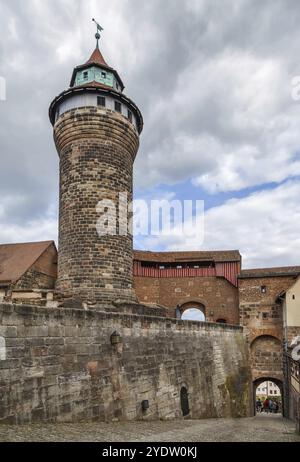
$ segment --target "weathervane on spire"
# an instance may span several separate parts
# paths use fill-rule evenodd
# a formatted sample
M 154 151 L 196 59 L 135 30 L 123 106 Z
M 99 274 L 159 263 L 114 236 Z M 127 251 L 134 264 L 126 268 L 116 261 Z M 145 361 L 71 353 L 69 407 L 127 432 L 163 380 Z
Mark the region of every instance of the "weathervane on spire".
M 97 41 L 97 48 L 99 48 L 99 41 L 101 37 L 100 34 L 104 29 L 99 25 L 100 24 L 96 22 L 94 18 L 92 18 L 92 21 L 95 22 L 97 29 L 97 33 L 96 31 L 95 37 Z

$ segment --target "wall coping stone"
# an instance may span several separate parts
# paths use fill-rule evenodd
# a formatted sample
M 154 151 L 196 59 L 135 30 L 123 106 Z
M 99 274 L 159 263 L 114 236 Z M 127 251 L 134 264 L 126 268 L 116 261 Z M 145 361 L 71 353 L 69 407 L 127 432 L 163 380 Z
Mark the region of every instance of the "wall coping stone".
M 52 308 L 36 305 L 12 304 L 0 303 L 0 320 L 2 314 L 11 314 L 15 313 L 20 316 L 36 315 L 45 316 L 51 316 L 59 318 L 65 317 L 75 317 L 82 320 L 87 318 L 102 319 L 117 319 L 126 321 L 139 321 L 146 322 L 149 324 L 165 324 L 166 327 L 177 326 L 180 331 L 183 326 L 193 330 L 197 327 L 199 331 L 202 330 L 238 331 L 243 332 L 243 326 L 217 323 L 185 320 L 148 315 L 135 314 L 120 312 L 115 312 L 101 311 L 90 309 L 66 308 Z

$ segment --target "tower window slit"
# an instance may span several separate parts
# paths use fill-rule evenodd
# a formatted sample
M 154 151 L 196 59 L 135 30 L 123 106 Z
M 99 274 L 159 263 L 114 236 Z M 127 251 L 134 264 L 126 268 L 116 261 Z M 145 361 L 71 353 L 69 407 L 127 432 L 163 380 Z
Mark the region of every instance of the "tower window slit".
M 106 107 L 106 101 L 105 97 L 101 96 L 98 96 L 97 99 L 97 105 L 102 107 Z
M 119 112 L 120 114 L 121 112 L 121 103 L 120 103 L 116 101 L 115 102 L 115 111 Z

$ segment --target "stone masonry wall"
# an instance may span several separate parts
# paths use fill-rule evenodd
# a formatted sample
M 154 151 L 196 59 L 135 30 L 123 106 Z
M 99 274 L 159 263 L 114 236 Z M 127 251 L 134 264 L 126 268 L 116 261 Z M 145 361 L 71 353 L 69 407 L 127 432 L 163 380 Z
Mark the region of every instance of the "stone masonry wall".
M 250 377 L 248 352 L 241 328 L 237 326 L 178 321 L 171 319 L 78 309 L 53 309 L 23 305 L 1 304 L 0 312 L 0 422 L 21 423 L 36 421 L 77 421 L 91 419 L 98 420 L 167 419 L 181 416 L 180 392 L 182 387 L 186 387 L 189 394 L 190 417 L 195 418 L 235 416 L 245 416 L 249 414 L 250 388 Z M 122 343 L 111 345 L 110 337 L 115 330 L 121 335 Z M 142 411 L 142 400 L 149 400 L 149 410 Z
M 118 225 L 126 226 L 125 219 L 130 219 L 129 210 L 125 208 L 125 216 L 119 219 L 119 193 L 127 193 L 124 203 L 126 208 L 132 199 L 132 176 L 133 164 L 139 145 L 139 137 L 132 124 L 122 115 L 104 108 L 87 107 L 68 111 L 59 117 L 54 127 L 55 142 L 60 158 L 60 194 L 58 270 L 57 290 L 69 297 L 78 297 L 85 301 L 109 303 L 113 300 L 120 299 L 133 301 L 135 297 L 132 287 L 132 237 L 125 228 L 124 233 Z M 101 200 L 110 201 L 117 207 L 117 233 L 98 236 L 96 225 L 102 214 L 97 211 L 97 205 Z
M 253 381 L 262 377 L 283 381 L 283 321 L 282 308 L 281 304 L 277 302 L 278 295 L 292 285 L 294 281 L 294 276 L 271 276 L 267 277 L 261 277 L 239 278 L 239 298 L 240 324 L 243 325 L 245 335 L 248 340 L 251 352 L 252 370 Z M 265 286 L 265 293 L 260 289 Z
M 263 335 L 271 335 L 282 341 L 283 317 L 281 304 L 276 301 L 278 295 L 292 285 L 295 277 L 289 276 L 281 277 L 263 277 L 239 279 L 239 296 L 240 324 L 244 326 L 247 335 L 250 343 L 258 336 Z M 262 285 L 266 287 L 266 293 L 262 293 L 261 289 Z
M 33 268 L 30 268 L 12 287 L 11 285 L 11 290 L 19 289 L 54 289 L 55 283 L 55 278 L 37 271 Z

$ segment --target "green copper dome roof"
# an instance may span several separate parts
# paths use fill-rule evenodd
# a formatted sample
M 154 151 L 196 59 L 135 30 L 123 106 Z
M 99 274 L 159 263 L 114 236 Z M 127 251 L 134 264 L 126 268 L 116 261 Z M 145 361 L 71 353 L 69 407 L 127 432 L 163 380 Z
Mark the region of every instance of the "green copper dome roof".
M 101 53 L 99 49 L 100 48 L 96 48 L 87 62 L 84 64 L 76 67 L 73 72 L 70 84 L 70 87 L 74 87 L 79 86 L 90 84 L 94 84 L 97 86 L 103 86 L 114 89 L 121 92 L 125 89 L 124 85 L 117 71 L 109 66 L 108 66 Z

